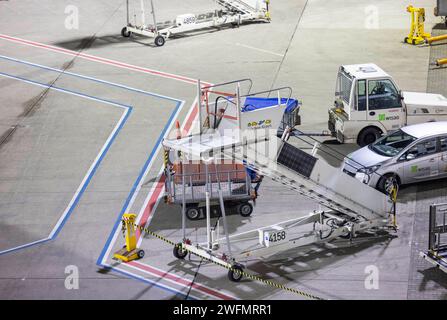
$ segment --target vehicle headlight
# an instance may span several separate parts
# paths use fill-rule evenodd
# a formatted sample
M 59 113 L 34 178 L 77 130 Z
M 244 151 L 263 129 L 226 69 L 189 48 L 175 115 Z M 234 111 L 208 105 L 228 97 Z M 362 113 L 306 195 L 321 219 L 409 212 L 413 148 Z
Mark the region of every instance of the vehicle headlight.
M 368 184 L 371 178 L 372 173 L 376 172 L 380 167 L 380 165 L 376 165 L 374 166 L 368 167 L 359 169 L 356 174 L 355 177 L 362 182 L 366 184 Z
M 380 167 L 380 165 L 376 165 L 374 166 L 362 168 L 359 169 L 358 172 L 367 174 L 369 175 L 377 171 Z

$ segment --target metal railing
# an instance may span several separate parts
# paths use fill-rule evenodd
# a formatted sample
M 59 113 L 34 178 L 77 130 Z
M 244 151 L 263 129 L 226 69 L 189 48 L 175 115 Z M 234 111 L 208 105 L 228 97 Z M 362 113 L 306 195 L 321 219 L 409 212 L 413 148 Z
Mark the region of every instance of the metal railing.
M 447 249 L 447 203 L 443 203 L 441 204 L 434 204 L 430 206 L 429 223 L 429 241 L 428 248 L 429 252 L 437 254 L 439 251 Z

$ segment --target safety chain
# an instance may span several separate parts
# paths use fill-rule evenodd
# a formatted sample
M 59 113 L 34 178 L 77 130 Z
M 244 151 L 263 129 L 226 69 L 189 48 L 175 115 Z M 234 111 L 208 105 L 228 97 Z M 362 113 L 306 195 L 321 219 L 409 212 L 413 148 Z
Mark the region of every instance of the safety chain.
M 261 283 L 280 289 L 305 297 L 309 299 L 318 300 L 325 300 L 325 299 L 309 293 L 303 291 L 288 287 L 278 283 L 268 280 L 263 279 L 255 275 L 246 272 L 242 270 L 236 269 L 227 265 L 221 264 L 205 257 L 199 256 L 202 258 L 217 265 L 221 266 L 237 274 L 241 274 L 246 277 L 252 280 L 261 282 Z M 140 232 L 144 232 L 177 248 L 181 247 L 181 244 L 173 242 L 165 237 L 153 232 L 148 229 L 136 224 L 132 224 L 135 228 L 139 229 Z M 195 253 L 185 248 L 180 248 L 191 254 L 195 254 Z

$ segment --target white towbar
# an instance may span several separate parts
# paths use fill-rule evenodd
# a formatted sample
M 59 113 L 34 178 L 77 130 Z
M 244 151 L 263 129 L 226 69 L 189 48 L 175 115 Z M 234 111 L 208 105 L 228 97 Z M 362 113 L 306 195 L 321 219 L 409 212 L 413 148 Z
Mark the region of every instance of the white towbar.
M 267 176 L 302 195 L 315 201 L 328 210 L 319 210 L 296 218 L 235 235 L 229 235 L 226 224 L 225 209 L 221 200 L 221 211 L 224 224 L 224 238 L 219 238 L 219 230 L 211 230 L 207 222 L 207 243 L 192 245 L 190 240 L 185 239 L 175 248 L 180 252 L 174 252 L 176 257 L 184 257 L 181 252 L 185 250 L 228 267 L 232 266 L 229 272 L 230 281 L 239 281 L 242 275 L 234 270 L 244 268 L 240 263 L 241 259 L 257 257 L 266 258 L 283 251 L 308 245 L 327 242 L 340 237 L 351 239 L 361 232 L 373 233 L 381 229 L 387 229 L 392 226 L 391 217 L 395 216 L 395 199 L 343 173 L 340 169 L 331 166 L 316 156 L 316 152 L 308 153 L 286 141 L 289 136 L 287 126 L 280 139 L 277 135 L 277 130 L 281 123 L 288 101 L 281 98 L 284 88 L 267 91 L 260 94 L 276 97 L 274 105 L 265 105 L 261 97 L 253 98 L 256 94 L 240 95 L 241 83 L 236 81 L 229 84 L 235 86 L 234 92 L 224 92 L 217 86 L 213 86 L 213 91 L 217 96 L 214 102 L 218 112 L 208 112 L 211 102 L 203 87 L 198 89 L 202 100 L 208 99 L 205 105 L 209 106 L 200 121 L 201 133 L 174 140 L 163 140 L 164 147 L 175 151 L 190 161 L 194 159 L 199 161 L 216 162 L 227 160 L 244 162 L 245 166 L 263 176 Z M 226 250 L 222 252 L 221 242 L 225 243 Z M 248 100 L 251 108 L 246 108 Z M 218 101 L 226 101 L 222 105 Z M 259 105 L 254 105 L 257 100 Z

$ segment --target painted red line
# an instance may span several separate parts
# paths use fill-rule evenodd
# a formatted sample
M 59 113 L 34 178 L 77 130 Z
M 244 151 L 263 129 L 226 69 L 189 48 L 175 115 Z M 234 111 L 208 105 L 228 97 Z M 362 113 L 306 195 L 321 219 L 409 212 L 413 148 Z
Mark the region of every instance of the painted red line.
M 198 105 L 196 104 L 193 109 L 193 110 L 190 115 L 190 116 L 185 124 L 183 131 L 184 132 L 189 132 L 189 131 L 191 128 L 193 121 L 196 117 L 198 113 Z
M 234 297 L 229 296 L 217 291 L 193 282 L 177 276 L 154 268 L 148 265 L 139 263 L 140 262 L 132 261 L 127 263 L 128 264 L 140 269 L 144 270 L 161 278 L 170 280 L 185 286 L 190 286 L 193 288 L 213 296 L 225 300 L 234 300 Z
M 164 189 L 165 177 L 163 174 L 158 181 L 154 191 L 152 194 L 150 199 L 145 209 L 144 210 L 142 217 L 139 223 L 140 226 L 145 226 L 149 218 L 153 211 L 154 207 L 158 200 L 160 196 L 160 195 Z M 137 243 L 140 238 L 141 234 L 139 229 L 137 229 L 136 233 Z
M 156 183 L 156 187 L 149 200 L 147 205 L 144 209 L 142 216 L 139 223 L 140 226 L 146 226 L 146 224 L 149 219 L 160 196 L 160 195 L 164 188 L 165 176 L 163 175 Z M 186 120 L 183 132 L 188 132 L 190 129 L 195 118 L 196 118 L 198 111 L 198 106 L 197 104 L 193 106 L 193 110 L 189 115 L 188 119 Z M 137 242 L 140 239 L 141 235 L 139 230 L 136 231 Z
M 0 34 L 0 39 L 2 39 L 22 44 L 36 47 L 65 54 L 82 58 L 102 63 L 124 68 L 136 71 L 142 72 L 154 75 L 177 80 L 193 84 L 197 84 L 197 80 L 187 77 L 164 72 L 143 67 L 141 67 L 121 62 L 84 53 L 62 48 L 33 41 L 10 36 L 2 34 Z M 203 82 L 204 85 L 209 85 L 207 82 Z

